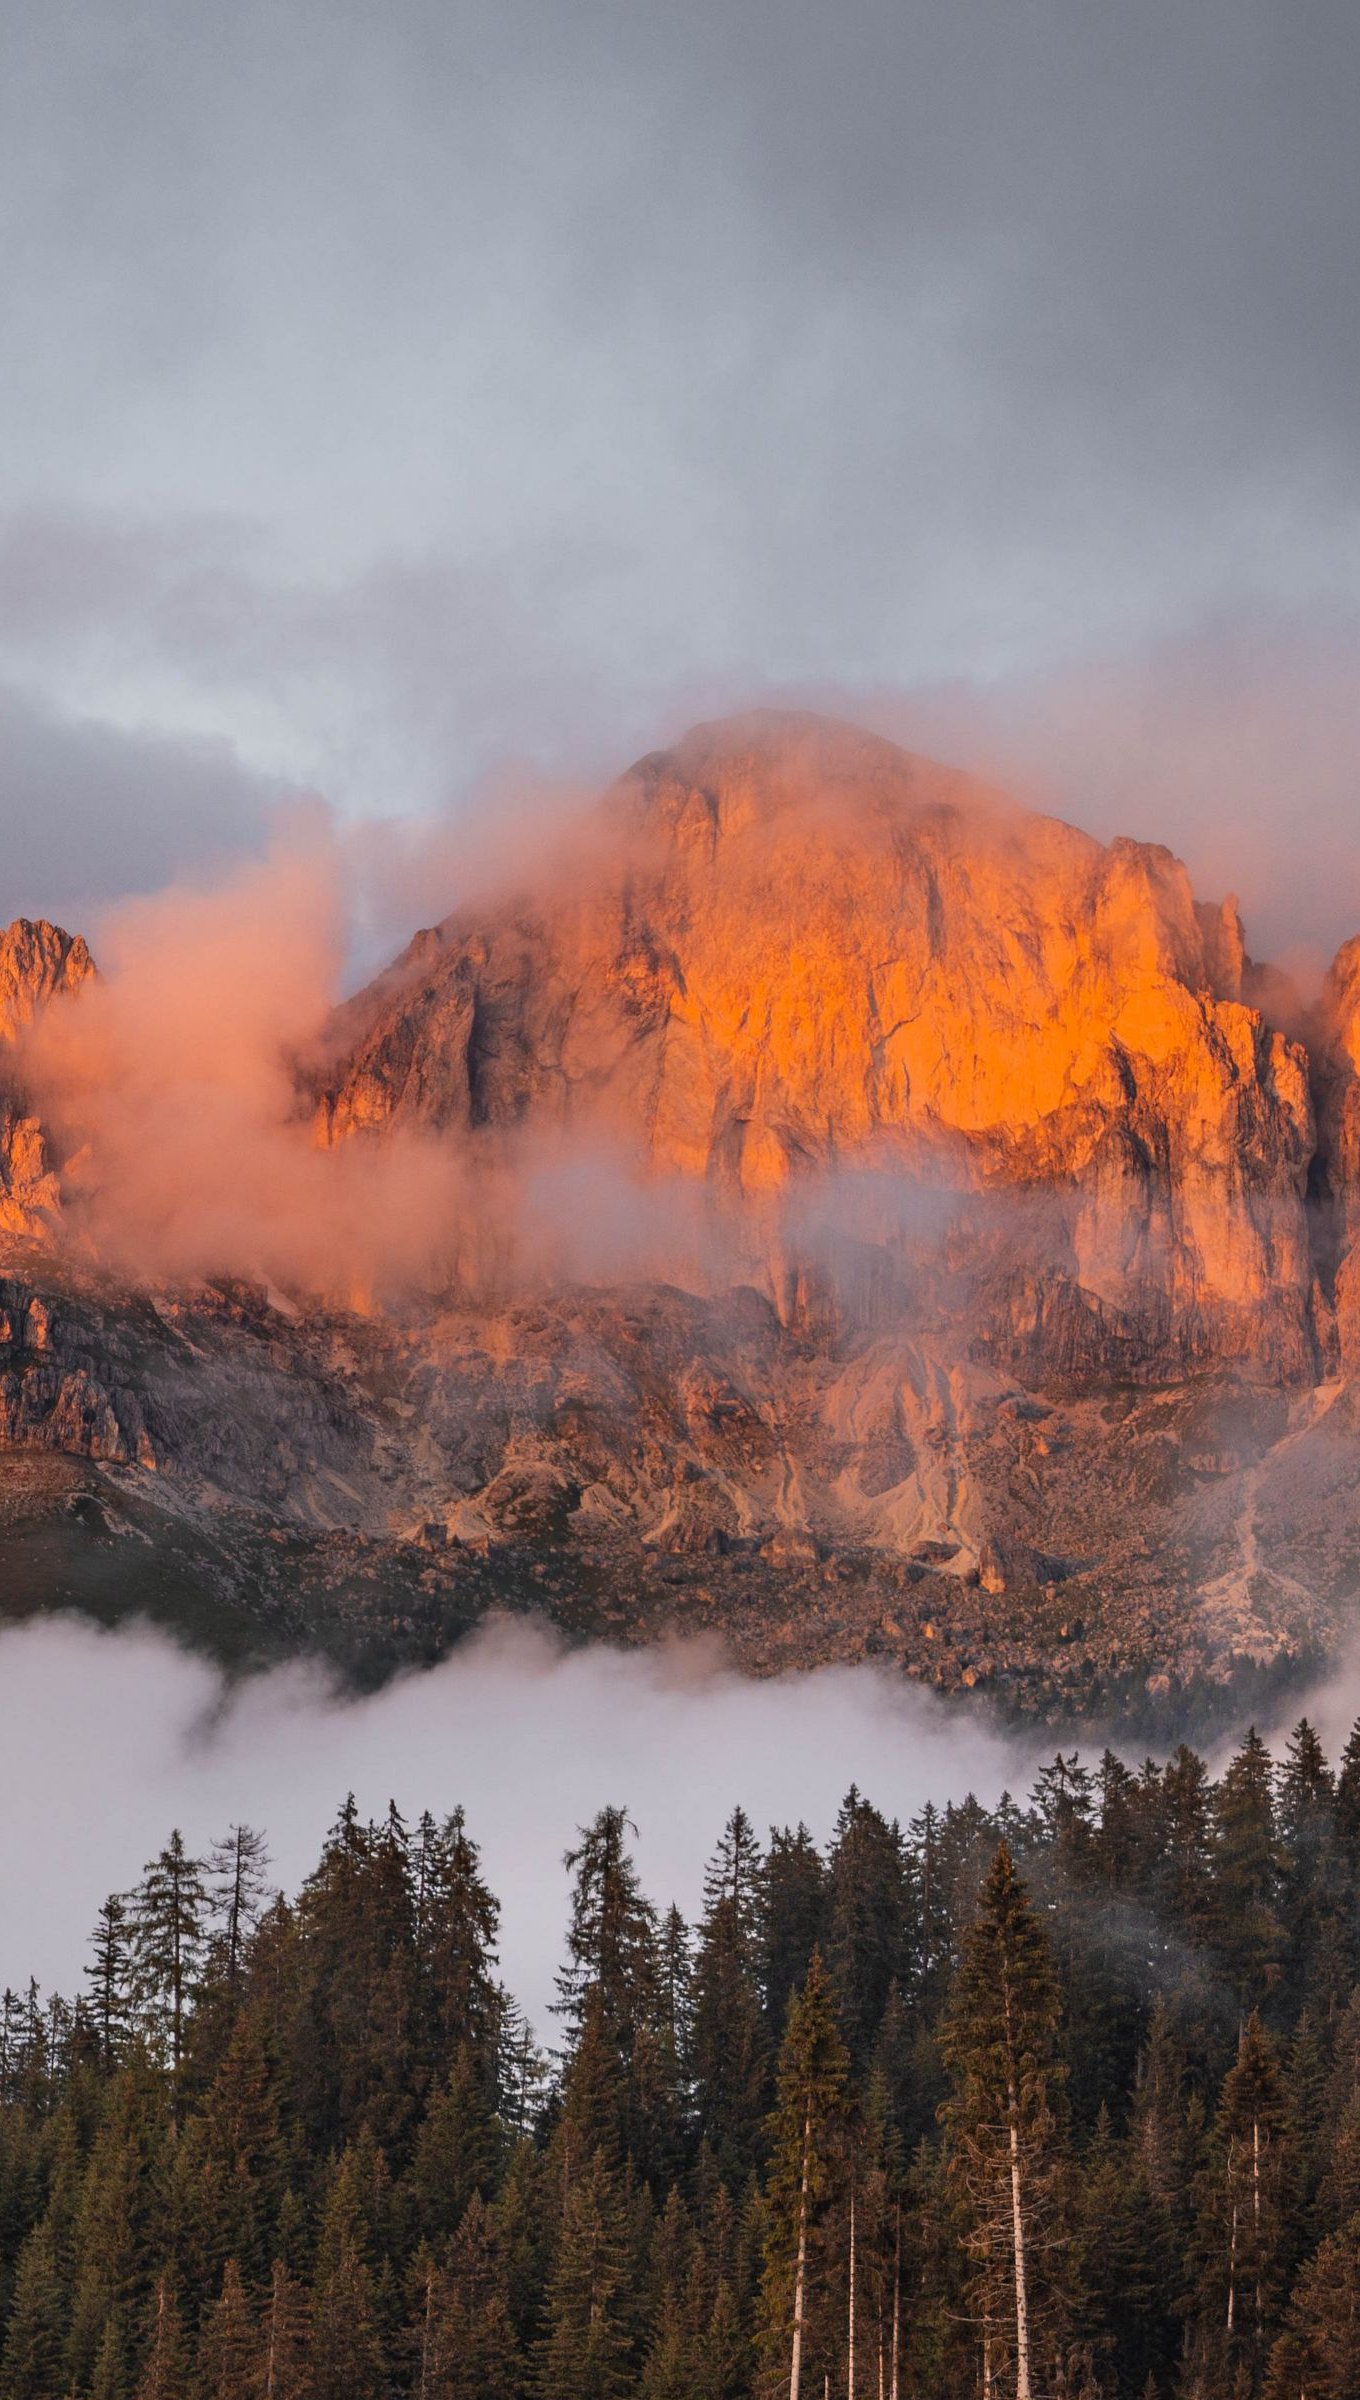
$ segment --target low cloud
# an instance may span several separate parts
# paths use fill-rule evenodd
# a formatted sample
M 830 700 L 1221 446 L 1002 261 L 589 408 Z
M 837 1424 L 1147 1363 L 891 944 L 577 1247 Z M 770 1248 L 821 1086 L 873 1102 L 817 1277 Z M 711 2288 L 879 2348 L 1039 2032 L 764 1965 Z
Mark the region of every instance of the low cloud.
M 740 1802 L 759 1825 L 803 1819 L 823 1841 L 851 1782 L 905 1823 L 923 1804 L 1026 1787 L 1046 1751 L 1042 1741 L 1020 1743 L 870 1667 L 838 1668 L 756 1682 L 725 1671 L 718 1652 L 695 1644 L 644 1653 L 565 1648 L 542 1632 L 502 1622 L 484 1629 L 441 1665 L 358 1700 L 338 1697 L 317 1670 L 290 1666 L 235 1686 L 147 1629 L 104 1634 L 75 1621 L 45 1622 L 0 1633 L 0 1813 L 29 1831 L 0 1855 L 0 1980 L 75 1989 L 95 1911 L 108 1890 L 126 1887 L 175 1824 L 196 1848 L 241 1819 L 268 1830 L 278 1883 L 295 1890 L 348 1789 L 368 1815 L 395 1801 L 407 1816 L 464 1805 L 504 1911 L 502 1973 L 545 2031 L 567 1912 L 561 1857 L 578 1827 L 606 1803 L 625 1803 L 638 1828 L 641 1872 L 649 1893 L 696 1913 L 704 1864 L 730 1807 Z
M 1353 613 L 1257 611 L 1117 654 L 1089 657 L 1040 674 L 984 682 L 959 681 L 912 692 L 836 695 L 848 711 L 910 747 L 992 777 L 1024 799 L 1108 840 L 1120 834 L 1165 844 L 1185 861 L 1198 898 L 1239 897 L 1251 952 L 1311 980 L 1360 925 L 1360 647 Z
M 64 1161 L 68 1233 L 126 1271 L 171 1277 L 231 1272 L 324 1289 L 362 1306 L 387 1283 L 420 1279 L 454 1264 L 461 1217 L 462 1168 L 452 1149 L 413 1135 L 325 1150 L 314 1139 L 298 1095 L 297 1060 L 320 1043 L 344 956 L 336 850 L 324 815 L 294 819 L 267 860 L 248 864 L 210 888 L 179 887 L 116 912 L 100 927 L 101 977 L 45 1013 L 25 1045 L 24 1070 Z

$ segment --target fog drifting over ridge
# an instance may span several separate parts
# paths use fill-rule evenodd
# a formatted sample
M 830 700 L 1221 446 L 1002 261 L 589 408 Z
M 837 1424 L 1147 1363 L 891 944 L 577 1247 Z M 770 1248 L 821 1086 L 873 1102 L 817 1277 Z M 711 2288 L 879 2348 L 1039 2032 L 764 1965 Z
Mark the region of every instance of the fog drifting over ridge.
M 662 1907 L 674 1899 L 692 1922 L 699 1909 L 703 1866 L 733 1805 L 744 1805 L 763 1839 L 771 1824 L 804 1821 L 823 1844 L 850 1784 L 905 1825 L 924 1803 L 1027 1796 L 1040 1765 L 1077 1744 L 1091 1761 L 1119 1731 L 1056 1726 L 1008 1733 L 976 1704 L 953 1706 L 875 1666 L 836 1667 L 755 1680 L 727 1670 L 715 1645 L 681 1642 L 642 1652 L 563 1644 L 543 1628 L 492 1620 L 436 1667 L 400 1677 L 373 1695 L 342 1696 L 320 1668 L 293 1664 L 228 1685 L 217 1669 L 143 1626 L 103 1631 L 78 1618 L 50 1618 L 0 1632 L 0 1815 L 14 1837 L 0 1851 L 0 1987 L 34 1975 L 45 1990 L 77 1991 L 96 1910 L 109 1890 L 126 1889 L 175 1824 L 196 1849 L 243 1820 L 268 1833 L 275 1883 L 294 1894 L 348 1790 L 365 1815 L 381 1815 L 392 1798 L 409 1819 L 462 1805 L 502 1909 L 501 1976 L 548 2039 L 569 1894 L 561 1858 L 579 1827 L 608 1802 L 628 1806 L 644 1890 Z M 1360 1704 L 1360 1671 L 1354 1658 L 1261 1729 L 1279 1754 L 1286 1730 L 1307 1712 L 1335 1762 Z M 1218 1741 L 1208 1753 L 1220 1773 L 1233 1742 Z M 1137 1766 L 1146 1746 L 1129 1741 L 1121 1754 Z
M 267 1831 L 278 1884 L 295 1892 L 348 1789 L 366 1816 L 384 1813 L 390 1797 L 413 1819 L 425 1806 L 439 1816 L 461 1803 L 502 1907 L 501 1974 L 545 2034 L 567 1916 L 562 1856 L 578 1828 L 608 1802 L 628 1805 L 645 1889 L 658 1902 L 697 1912 L 704 1863 L 732 1806 L 741 1803 L 759 1828 L 803 1818 L 822 1841 L 851 1782 L 904 1823 L 927 1799 L 996 1798 L 1009 1782 L 1024 1785 L 1047 1752 L 1043 1739 L 1011 1743 L 986 1724 L 872 1668 L 837 1668 L 755 1682 L 730 1672 L 705 1644 L 631 1653 L 595 1646 L 571 1650 L 525 1624 L 491 1623 L 435 1668 L 396 1680 L 374 1695 L 342 1699 L 317 1669 L 291 1665 L 228 1687 L 217 1670 L 144 1627 L 105 1633 L 77 1619 L 47 1619 L 0 1633 L 0 1813 L 13 1834 L 0 1853 L 0 1986 L 35 1974 L 44 1988 L 77 1989 L 95 1911 L 110 1889 L 126 1889 L 175 1824 L 195 1848 L 242 1820 Z

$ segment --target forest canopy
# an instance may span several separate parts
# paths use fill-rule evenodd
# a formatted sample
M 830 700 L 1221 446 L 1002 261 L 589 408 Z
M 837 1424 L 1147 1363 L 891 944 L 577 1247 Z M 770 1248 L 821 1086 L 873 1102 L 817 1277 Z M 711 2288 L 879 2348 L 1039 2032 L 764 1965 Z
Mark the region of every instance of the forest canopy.
M 1360 2387 L 1360 1727 L 1334 1766 L 1305 1721 L 1276 1760 L 1252 1731 L 1218 1780 L 1188 1747 L 1164 1763 L 1058 1755 L 1025 1801 L 928 1807 L 902 1827 L 852 1788 L 825 1848 L 802 1825 L 758 1831 L 739 1807 L 720 1831 L 693 1926 L 643 1892 L 626 1809 L 605 1807 L 566 1857 L 565 1944 L 552 2028 L 532 2029 L 497 1972 L 498 1907 L 462 1813 L 367 1822 L 347 1799 L 299 1893 L 273 1891 L 264 1837 L 238 1825 L 201 1858 L 178 1835 L 100 1910 L 79 1995 L 5 1994 L 0 2033 L 0 2400 L 767 2400 L 972 2400 L 1297 2400 L 1349 2400 Z

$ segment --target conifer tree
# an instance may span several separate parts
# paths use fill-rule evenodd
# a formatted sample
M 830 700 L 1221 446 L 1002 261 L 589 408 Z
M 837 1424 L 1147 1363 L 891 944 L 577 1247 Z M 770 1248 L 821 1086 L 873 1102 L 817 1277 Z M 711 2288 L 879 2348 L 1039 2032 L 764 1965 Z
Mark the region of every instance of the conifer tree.
M 102 2329 L 91 2375 L 84 2391 L 90 2400 L 128 2400 L 131 2389 L 126 2329 L 120 2312 L 115 2310 L 107 2318 Z
M 164 2047 L 173 2075 L 177 2077 L 182 2061 L 187 2017 L 193 2001 L 206 1938 L 208 1898 L 202 1861 L 190 1855 L 177 1828 L 162 1851 L 148 1863 L 132 1899 L 136 1978 L 143 2020 L 152 2039 Z
M 1326 2047 L 1318 2023 L 1306 2007 L 1297 2021 L 1285 2060 L 1285 2124 L 1291 2160 L 1291 2224 L 1299 2256 L 1315 2241 L 1321 2228 L 1318 2211 L 1319 2196 L 1327 2161 L 1329 2068 Z
M 1339 1836 L 1353 1858 L 1360 1847 L 1360 1719 L 1356 1719 L 1343 1750 L 1336 1781 L 1335 1819 Z
M 1243 2008 L 1254 2006 L 1273 1988 L 1280 1971 L 1285 1938 L 1279 1912 L 1283 1864 L 1276 1834 L 1272 1763 L 1254 1726 L 1247 1734 L 1214 1795 L 1214 1860 L 1215 1944 Z
M 198 2119 L 199 2147 L 193 2163 L 202 2185 L 202 2202 L 210 2201 L 214 2265 L 218 2269 L 232 2256 L 249 2282 L 263 2281 L 270 2263 L 269 2228 L 280 2204 L 285 2176 L 284 2146 L 280 2123 L 281 2096 L 260 2017 L 250 2006 L 240 2009 L 219 2067 L 200 2100 Z
M 730 1903 L 742 1953 L 754 1970 L 760 1938 L 764 1863 L 760 1844 L 748 1814 L 739 1805 L 730 1815 L 705 1870 L 703 1890 L 704 1909 L 711 1912 L 723 1899 Z
M 597 1990 L 589 1996 L 576 2042 L 564 2066 L 559 2091 L 559 2110 L 551 2141 L 564 2187 L 597 2153 L 615 2170 L 630 2156 L 631 2124 L 627 2077 L 602 1993 Z
M 494 2217 L 479 2197 L 473 2198 L 449 2252 L 447 2268 L 441 2270 L 428 2246 L 422 2244 L 408 2277 L 411 2311 L 403 2347 L 411 2362 L 410 2385 L 412 2400 L 517 2400 L 521 2389 L 521 2358 L 511 2322 L 505 2275 L 499 2255 Z
M 1195 2296 L 1195 2358 L 1212 2388 L 1231 2393 L 1237 2380 L 1258 2391 L 1278 2319 L 1291 2196 L 1284 2087 L 1273 2047 L 1254 2013 L 1241 2034 L 1236 2060 L 1225 2079 L 1215 2119 L 1211 2149 L 1201 2180 L 1201 2198 L 1195 2245 L 1199 2266 Z
M 813 2362 L 810 2323 L 819 2237 L 828 2204 L 836 2192 L 845 2124 L 846 2050 L 838 2027 L 833 1992 L 819 1952 L 814 1950 L 803 1987 L 792 2002 L 776 2071 L 776 2101 L 767 2132 L 770 2165 L 767 2183 L 768 2216 L 761 2293 L 761 2341 L 772 2390 L 785 2378 L 790 2400 L 800 2400 L 805 2376 Z
M 1093 1845 L 1092 1833 L 1095 1808 L 1095 1782 L 1079 1753 L 1059 1754 L 1039 1772 L 1030 1805 L 1032 1818 L 1046 1847 L 1061 1864 L 1075 1870 L 1088 1859 Z
M 150 2310 L 144 2361 L 135 2389 L 135 2400 L 190 2400 L 188 2363 L 181 2312 L 170 2278 L 163 2274 L 157 2282 Z
M 220 1954 L 224 1981 L 233 1995 L 240 1982 L 246 1947 L 264 1912 L 269 1896 L 269 1855 L 264 1836 L 247 1824 L 232 1824 L 225 1836 L 211 1847 L 207 1864 L 207 1882 L 211 1935 Z
M 764 2021 L 756 1976 L 754 1929 L 743 1925 L 740 1903 L 730 1891 L 718 1887 L 711 1892 L 701 1929 L 694 1970 L 691 2051 L 697 2126 L 714 2151 L 722 2175 L 739 2182 L 753 2167 L 763 2108 L 766 2068 Z
M 495 1976 L 500 1907 L 482 1876 L 479 1848 L 469 1837 L 462 1808 L 455 1810 L 435 1833 L 422 1825 L 416 1879 L 417 1890 L 415 1935 L 436 2058 L 448 2058 L 463 2049 L 477 2062 L 489 2086 L 493 2085 L 501 1999 Z
M 1349 1978 L 1344 1960 L 1345 1941 L 1340 1916 L 1342 1892 L 1337 1845 L 1335 1786 L 1317 1733 L 1305 1717 L 1290 1736 L 1278 1781 L 1277 1815 L 1281 1862 L 1280 1912 L 1285 1936 L 1285 1975 L 1293 2005 L 1298 2007 L 1305 1993 L 1319 1994 L 1325 2007 L 1338 1998 Z
M 383 2361 L 367 2227 L 361 2193 L 362 2169 L 357 2152 L 347 2151 L 332 2176 L 319 2239 L 314 2294 L 310 2364 L 314 2400 L 380 2400 L 383 2384 Z
M 566 1865 L 574 1877 L 568 1940 L 568 1964 L 558 1978 L 558 2010 L 571 2027 L 570 2076 L 596 2094 L 613 2075 L 602 2052 L 611 2047 L 617 2062 L 616 2144 L 646 2174 L 674 2145 L 668 2094 L 662 2088 L 657 2065 L 663 2048 L 660 1968 L 656 1912 L 642 1894 L 627 1843 L 629 1824 L 624 1810 L 606 1807 L 583 1833 L 579 1847 L 567 1854 Z
M 546 2300 L 546 2322 L 536 2361 L 535 2390 L 546 2400 L 621 2400 L 631 2384 L 631 2294 L 628 2288 L 628 2248 L 623 2215 L 614 2181 L 603 2155 L 597 2149 L 567 2192 Z
M 904 1984 L 910 1971 L 909 1884 L 903 1841 L 897 1823 L 890 1823 L 852 1787 L 843 1803 L 835 1830 L 828 1881 L 825 1962 L 837 1996 L 840 2023 L 853 2064 L 862 2069 L 872 2052 L 891 1987 Z
M 509 2136 L 516 2140 L 525 2139 L 538 2124 L 549 2082 L 549 2063 L 537 2044 L 528 2017 L 502 1988 L 498 1996 L 498 2035 L 495 2079 L 499 2116 Z
M 490 2199 L 496 2186 L 502 2141 L 482 2070 L 467 2043 L 460 2047 L 447 2081 L 433 2094 L 420 2127 L 410 2171 L 410 2191 L 423 2239 L 441 2249 L 459 2226 L 474 2195 Z
M 522 2351 L 534 2353 L 542 2330 L 542 2304 L 548 2269 L 549 2238 L 553 2213 L 560 2208 L 561 2184 L 552 2172 L 531 2141 L 523 2138 L 512 2151 L 493 2207 L 497 2252 L 504 2272 L 511 2323 Z
M 20 2252 L 0 2365 L 0 2400 L 59 2400 L 68 2388 L 64 2368 L 68 2315 L 67 2293 L 52 2222 L 45 2216 L 33 2229 Z
M 1102 2109 L 1074 2179 L 1072 2230 L 1078 2340 L 1105 2376 L 1114 2376 L 1121 2393 L 1140 2394 L 1149 2376 L 1156 2381 L 1172 2365 L 1164 2300 L 1166 2286 L 1178 2263 L 1164 2212 L 1154 2196 L 1136 2135 L 1127 2141 L 1115 2136 L 1107 2110 Z
M 1265 2384 L 1265 2400 L 1328 2400 L 1354 2400 L 1360 2368 L 1360 2214 L 1326 2237 L 1301 2273 L 1290 2304 L 1287 2326 L 1273 2348 Z
M 259 2400 L 312 2400 L 313 2388 L 310 2370 L 310 2312 L 305 2294 L 292 2277 L 284 2260 L 275 2261 L 261 2325 L 254 2391 Z
M 323 2145 L 340 2146 L 366 2122 L 386 2139 L 404 2138 L 412 2111 L 412 2054 L 417 2021 L 413 1894 L 406 1831 L 394 1807 L 380 1825 L 363 1825 L 351 1793 L 326 1838 L 320 1862 L 303 1887 L 297 1914 L 303 1966 L 302 2006 L 297 2012 L 297 2098 L 313 2136 Z
M 922 2008 L 933 2015 L 943 1998 L 951 1962 L 951 1936 L 945 1867 L 941 1854 L 941 1816 L 934 1804 L 929 1801 L 909 1824 L 906 1851 L 909 1872 L 914 1884 L 914 1910 L 918 1942 L 917 1973 Z
M 91 2377 L 98 2358 L 107 2347 L 109 2325 L 117 2326 L 116 2357 L 124 2358 L 130 2330 L 142 2315 L 147 2295 L 144 2260 L 151 2150 L 165 2121 L 154 2105 L 145 2072 L 124 2071 L 111 2106 L 98 2127 L 83 2178 L 72 2231 L 73 2274 L 68 2359 L 76 2385 Z
M 672 1903 L 661 1922 L 658 1944 L 658 1988 L 656 2009 L 640 2071 L 640 2103 L 653 2128 L 646 2169 L 658 2183 L 670 2184 L 688 2162 L 692 2136 L 694 1995 L 689 1930 L 679 1909 Z
M 257 2363 L 255 2331 L 236 2260 L 229 2259 L 224 2271 L 220 2295 L 205 2318 L 197 2346 L 196 2373 L 197 2400 L 241 2400 L 250 2393 Z
M 1214 1910 L 1212 1883 L 1212 1817 L 1209 1778 L 1202 1759 L 1182 1744 L 1165 1767 L 1158 1796 L 1156 1854 L 1151 1880 L 1152 1898 L 1169 1926 L 1193 1945 L 1207 1940 L 1212 1929 Z
M 90 1942 L 91 1960 L 84 1973 L 90 1988 L 89 2004 L 96 2031 L 100 2061 L 106 2070 L 118 2062 L 131 2031 L 133 2016 L 133 1933 L 126 1902 L 122 1896 L 114 1893 L 102 1904 Z
M 638 2029 L 655 2010 L 658 1978 L 656 1914 L 642 1893 L 627 1845 L 629 1825 L 625 1809 L 607 1806 L 583 1832 L 578 1847 L 567 1853 L 565 1863 L 574 1880 L 567 1944 L 569 1963 L 558 1978 L 559 2009 L 573 2029 L 580 2030 L 591 1993 L 598 1994 L 602 2018 L 616 2033 L 623 2055 L 629 2057 Z
M 688 2213 L 678 2191 L 672 2190 L 656 2227 L 652 2248 L 650 2307 L 651 2332 L 640 2385 L 640 2400 L 692 2400 L 701 2382 L 699 2303 L 702 2295 L 699 2247 Z M 731 1907 L 729 1893 L 713 1904 Z
M 942 2048 L 954 2091 L 945 2113 L 971 2218 L 970 2246 L 977 2266 L 975 2298 L 978 2321 L 997 2358 L 1009 2357 L 1015 2400 L 1032 2400 L 1043 2365 L 1057 2350 L 1051 2252 L 1060 2197 L 1062 2072 L 1057 2057 L 1058 2000 L 1048 1944 L 1008 1849 L 1002 1844 L 983 1889 L 980 1912 L 965 1941 L 962 1960 L 943 2029 Z
M 1107 1748 L 1102 1755 L 1094 1785 L 1095 1823 L 1089 1847 L 1092 1876 L 1108 1887 L 1128 1895 L 1145 1896 L 1152 1849 L 1147 1792 L 1123 1761 Z
M 804 1983 L 812 1955 L 824 1933 L 826 1869 L 808 1827 L 800 1822 L 796 1829 L 772 1829 L 762 1873 L 759 1979 L 762 1987 L 769 2038 L 775 2049 L 783 2038 L 790 2001 Z

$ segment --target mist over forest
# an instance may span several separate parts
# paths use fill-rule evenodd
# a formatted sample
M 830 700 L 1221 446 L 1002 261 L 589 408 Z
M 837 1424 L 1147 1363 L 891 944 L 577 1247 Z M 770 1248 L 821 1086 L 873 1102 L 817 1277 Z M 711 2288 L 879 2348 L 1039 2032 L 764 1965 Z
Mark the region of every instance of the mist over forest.
M 1305 1717 L 1274 1755 L 1252 1728 L 1215 1773 L 1184 1744 L 1163 1764 L 1058 1752 L 1020 1798 L 924 1800 L 905 1821 L 852 1782 L 820 1841 L 801 1816 L 763 1832 L 740 1805 L 714 1835 L 688 1912 L 655 1896 L 627 1809 L 607 1803 L 576 1828 L 560 1865 L 563 1933 L 547 2016 L 535 2026 L 504 1978 L 501 1902 L 467 1809 L 364 1812 L 344 1796 L 309 1871 L 278 1886 L 265 1832 L 239 1817 L 198 1848 L 176 1827 L 99 1907 L 70 1997 L 22 1984 L 0 2000 L 0 2391 L 10 2400 L 135 2392 L 138 2400 L 484 2400 L 726 2400 L 822 2388 L 956 2400 L 996 2385 L 1143 2400 L 1158 2392 L 1348 2395 L 1359 2265 L 1360 1724 L 1333 1762 Z

